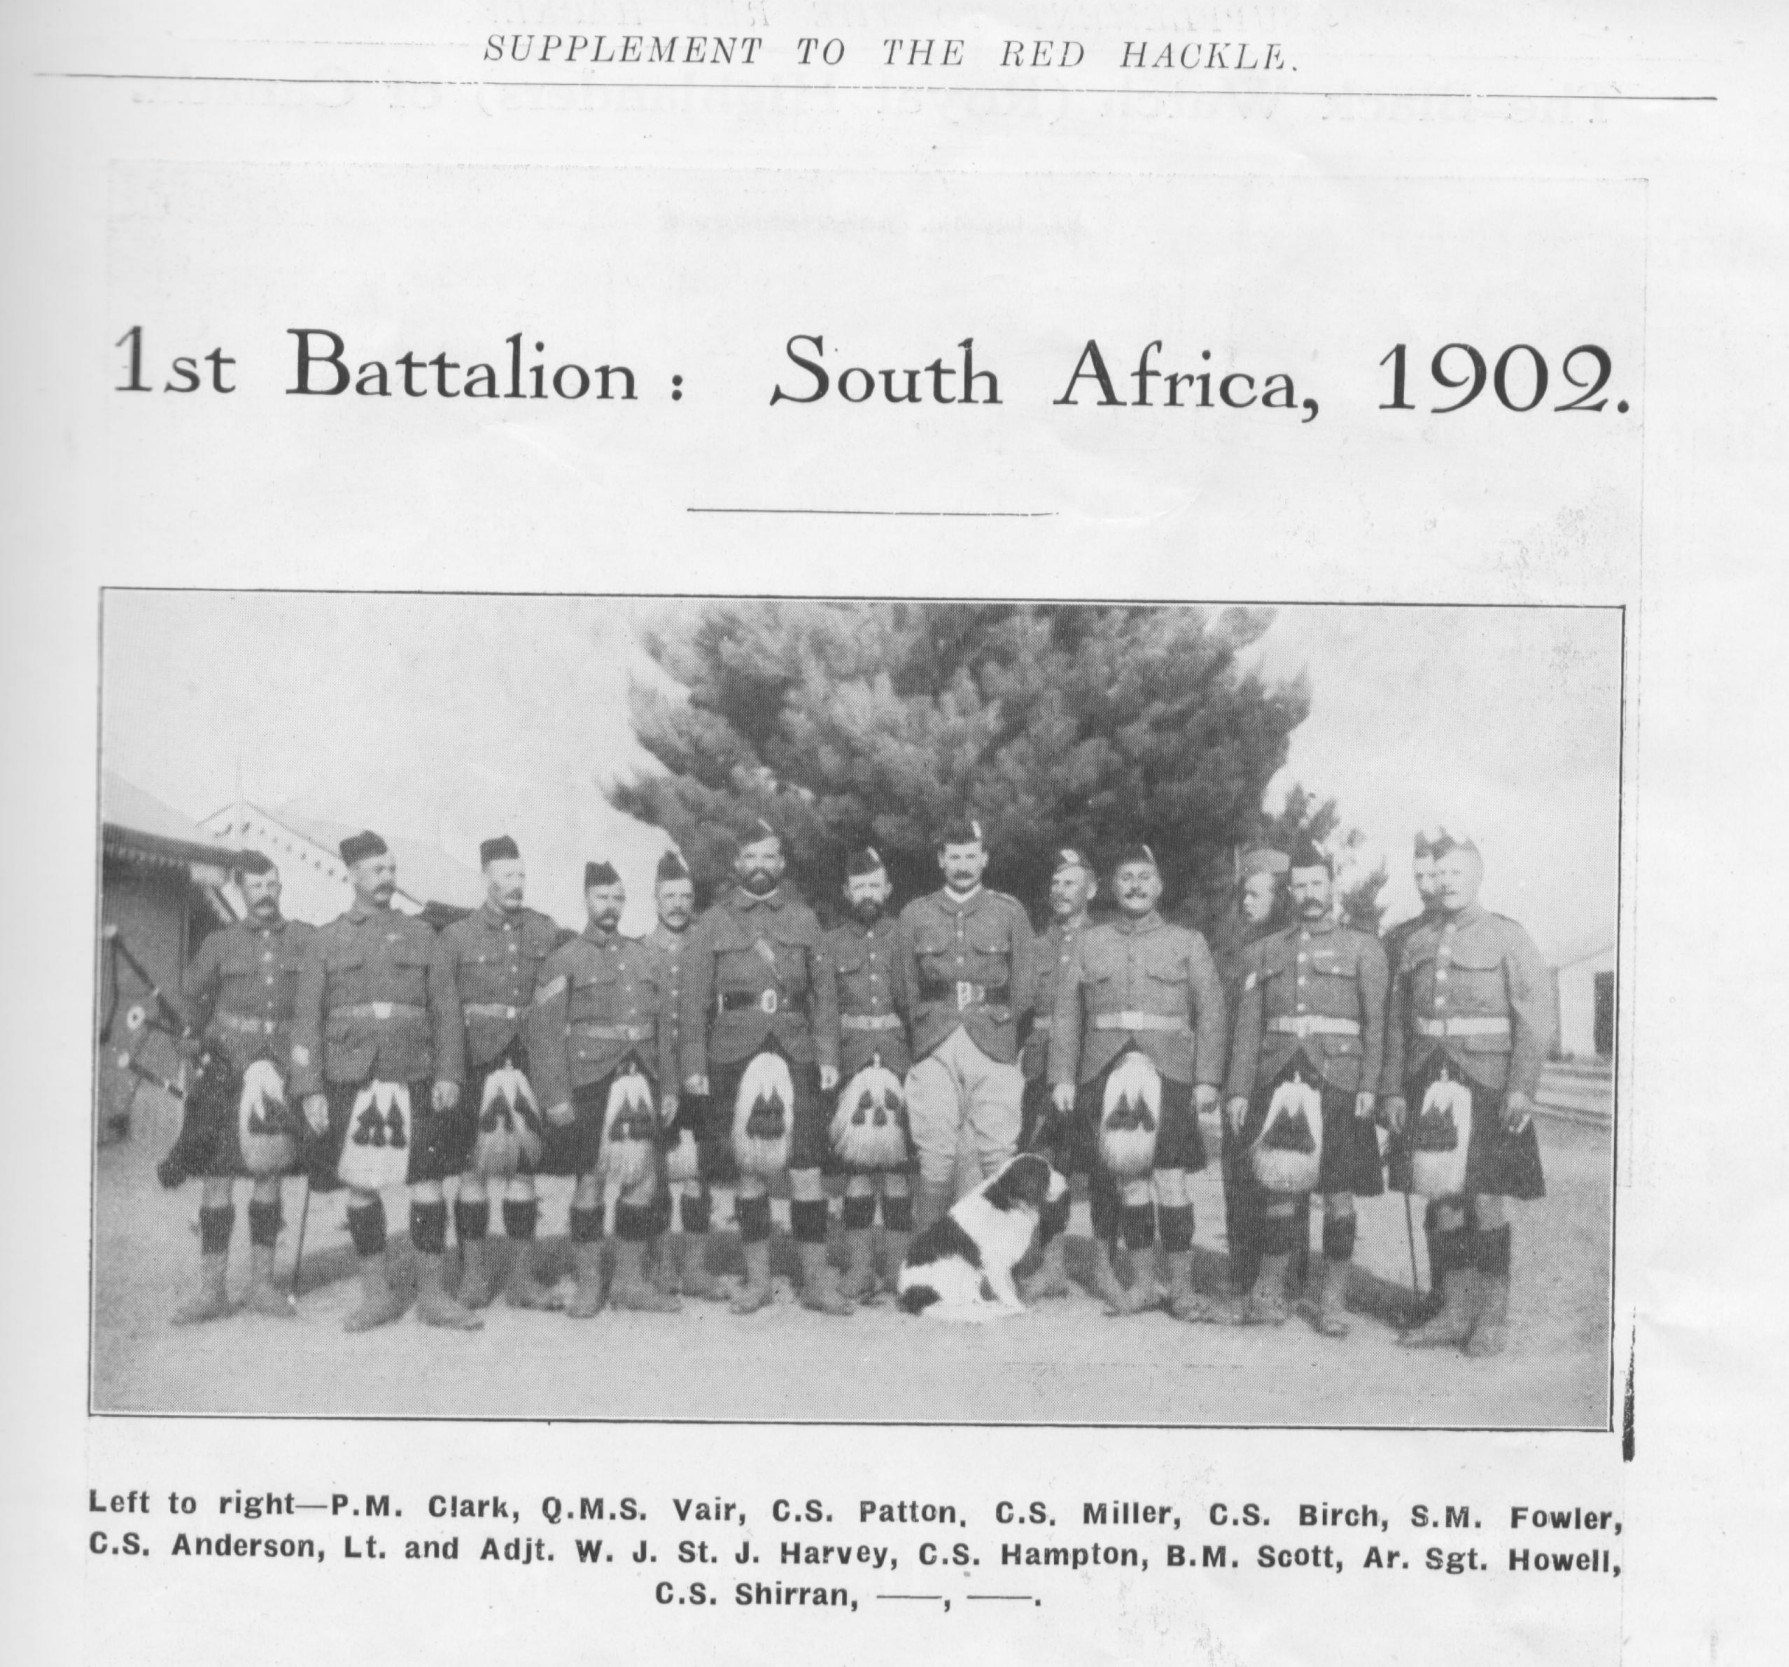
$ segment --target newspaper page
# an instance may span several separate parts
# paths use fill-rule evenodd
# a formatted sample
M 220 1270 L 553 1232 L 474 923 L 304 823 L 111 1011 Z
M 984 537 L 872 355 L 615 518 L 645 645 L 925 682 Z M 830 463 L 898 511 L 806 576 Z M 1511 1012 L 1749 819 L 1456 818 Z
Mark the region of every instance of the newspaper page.
M 1781 1093 L 1769 1063 L 1784 983 L 1767 941 L 1781 591 L 1765 549 L 1782 501 L 1783 21 L 1766 5 L 1228 6 L 858 3 L 122 5 L 85 0 L 8 17 L 9 336 L 6 642 L 9 1439 L 0 1509 L 11 1660 L 108 1664 L 367 1661 L 1766 1662 L 1782 1648 Z

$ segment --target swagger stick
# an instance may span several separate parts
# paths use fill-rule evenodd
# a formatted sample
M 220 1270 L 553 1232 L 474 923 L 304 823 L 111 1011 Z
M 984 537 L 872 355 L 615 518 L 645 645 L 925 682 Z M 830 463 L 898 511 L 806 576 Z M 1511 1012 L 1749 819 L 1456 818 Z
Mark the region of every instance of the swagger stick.
M 303 1255 L 311 1192 L 309 1172 L 304 1175 L 304 1194 L 295 1255 L 292 1289 L 288 1301 L 296 1307 L 301 1288 Z
M 1412 1292 L 1420 1297 L 1422 1293 L 1419 1278 L 1414 1243 L 1414 1234 L 1413 1221 L 1409 1192 L 1404 1192 L 1404 1211 L 1406 1218 L 1407 1236 L 1412 1276 Z

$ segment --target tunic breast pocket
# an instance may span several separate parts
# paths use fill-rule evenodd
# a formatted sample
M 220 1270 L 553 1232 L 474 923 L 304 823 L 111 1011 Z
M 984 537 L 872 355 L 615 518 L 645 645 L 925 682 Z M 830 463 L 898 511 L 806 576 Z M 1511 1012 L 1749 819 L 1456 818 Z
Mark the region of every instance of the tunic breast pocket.
M 386 999 L 415 1006 L 424 1006 L 427 1002 L 427 977 L 431 956 L 428 946 L 401 940 L 392 946 L 389 958 L 391 978 L 391 987 Z
M 1173 951 L 1159 950 L 1147 953 L 1144 959 L 1144 970 L 1151 983 L 1170 993 L 1175 989 L 1183 989 L 1189 982 L 1190 970 L 1185 958 Z
M 610 966 L 576 970 L 569 978 L 567 1016 L 569 1021 L 592 1020 L 607 1020 L 613 1017 L 618 979 L 617 971 Z
M 328 1003 L 331 1007 L 364 1002 L 369 999 L 366 960 L 363 950 L 331 951 L 327 956 L 325 966 Z
M 949 929 L 929 923 L 914 932 L 914 947 L 917 957 L 924 961 L 929 960 L 946 961 L 952 959 L 954 952 L 954 938 Z

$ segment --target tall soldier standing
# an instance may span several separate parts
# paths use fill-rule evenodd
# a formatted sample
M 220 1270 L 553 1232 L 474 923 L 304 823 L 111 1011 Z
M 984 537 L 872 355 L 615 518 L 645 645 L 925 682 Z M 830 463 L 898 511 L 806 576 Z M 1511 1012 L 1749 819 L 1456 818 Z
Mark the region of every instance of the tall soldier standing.
M 529 1077 L 526 1025 L 540 966 L 559 940 L 559 928 L 548 916 L 524 906 L 526 872 L 514 839 L 506 835 L 482 841 L 479 853 L 488 896 L 477 910 L 444 928 L 438 939 L 449 984 L 449 1010 L 460 1031 L 466 1071 L 466 1115 L 481 1127 L 487 1118 L 536 1117 L 532 1144 L 539 1145 L 538 1109 L 513 1089 L 487 1108 L 488 1086 L 509 1089 L 509 1083 L 490 1084 L 494 1072 L 513 1071 L 526 1083 Z M 458 1300 L 474 1310 L 488 1305 L 496 1282 L 488 1244 L 490 1206 L 477 1136 L 452 1211 L 464 1262 Z M 522 1163 L 508 1176 L 502 1210 L 505 1231 L 512 1244 L 505 1294 L 510 1305 L 530 1309 L 558 1307 L 557 1297 L 539 1280 L 533 1263 L 538 1207 L 531 1163 Z
M 1421 907 L 1419 914 L 1387 930 L 1382 939 L 1391 978 L 1395 981 L 1404 946 L 1420 927 L 1441 917 L 1440 890 L 1437 875 L 1437 856 L 1451 841 L 1444 828 L 1416 833 L 1413 850 L 1413 879 Z M 1425 1209 L 1424 1228 L 1432 1286 L 1417 1315 L 1418 1321 L 1432 1317 L 1443 1305 L 1437 1261 L 1438 1251 L 1435 1203 L 1430 1200 Z M 1394 1191 L 1410 1192 L 1410 1163 L 1407 1143 L 1402 1136 L 1393 1138 L 1387 1155 L 1389 1185 Z
M 936 843 L 943 889 L 909 903 L 899 917 L 900 950 L 911 1003 L 911 1041 L 917 1060 L 908 1077 L 907 1098 L 920 1175 L 914 1225 L 921 1232 L 951 1207 L 958 1145 L 965 1126 L 971 1135 L 982 1177 L 990 1177 L 1014 1154 L 1021 1130 L 1023 1079 L 1017 1060 L 1017 1020 L 1031 1005 L 1033 942 L 1029 920 L 1017 899 L 981 885 L 988 859 L 979 823 L 967 817 L 947 825 Z
M 1299 923 L 1250 947 L 1228 1074 L 1228 1117 L 1251 1155 L 1268 1196 L 1263 1237 L 1265 1253 L 1254 1307 L 1259 1317 L 1276 1325 L 1285 1319 L 1284 1275 L 1305 1228 L 1297 1196 L 1316 1189 L 1324 1197 L 1323 1265 L 1311 1322 L 1323 1336 L 1345 1336 L 1347 1287 L 1356 1233 L 1354 1196 L 1376 1196 L 1384 1190 L 1373 1118 L 1383 1050 L 1386 980 L 1384 953 L 1375 937 L 1334 923 L 1331 870 L 1327 858 L 1307 839 L 1291 857 L 1290 890 Z M 1317 1159 L 1303 1185 L 1275 1186 L 1263 1156 L 1291 1169 L 1301 1156 Z
M 312 1155 L 312 1189 L 349 1185 L 348 1225 L 358 1260 L 363 1300 L 344 1324 L 350 1332 L 368 1329 L 399 1318 L 406 1304 L 389 1280 L 385 1212 L 378 1187 L 407 1181 L 411 1191 L 410 1236 L 419 1262 L 418 1315 L 427 1324 L 476 1330 L 483 1322 L 445 1291 L 443 1268 L 447 1212 L 441 1182 L 463 1170 L 471 1142 L 471 1120 L 461 1113 L 461 1035 L 436 935 L 424 921 L 393 911 L 396 864 L 380 836 L 366 831 L 341 841 L 340 851 L 356 896 L 348 911 L 316 931 L 307 949 L 296 995 L 292 1050 L 292 1090 L 303 1097 L 306 1118 L 317 1138 Z
M 1405 940 L 1392 993 L 1384 1075 L 1387 1123 L 1409 1139 L 1413 1186 L 1427 1184 L 1437 1207 L 1437 1258 L 1444 1303 L 1441 1312 L 1400 1340 L 1411 1347 L 1463 1346 L 1468 1355 L 1494 1355 L 1506 1347 L 1511 1231 L 1503 1215 L 1503 1198 L 1537 1199 L 1546 1193 L 1533 1112 L 1540 1073 L 1554 1033 L 1548 972 L 1531 938 L 1516 922 L 1479 906 L 1483 861 L 1471 840 L 1447 840 L 1436 855 L 1439 917 L 1420 926 Z
M 1160 1300 L 1152 1266 L 1158 1201 L 1171 1313 L 1192 1321 L 1212 1317 L 1209 1305 L 1192 1286 L 1193 1209 L 1185 1176 L 1205 1166 L 1200 1110 L 1216 1110 L 1222 1078 L 1226 1022 L 1222 989 L 1204 938 L 1195 930 L 1164 922 L 1157 909 L 1164 888 L 1153 851 L 1145 844 L 1124 852 L 1113 877 L 1121 917 L 1086 931 L 1058 982 L 1049 1060 L 1052 1096 L 1058 1111 L 1098 1130 L 1102 1167 L 1112 1168 L 1106 1151 L 1111 1109 L 1128 1096 L 1135 1115 L 1139 1102 L 1153 1141 L 1134 1172 L 1115 1176 L 1123 1205 L 1119 1217 L 1127 1250 L 1145 1260 L 1129 1292 L 1117 1283 L 1106 1240 L 1096 1243 L 1099 1291 L 1113 1314 L 1136 1314 Z
M 1033 1020 L 1020 1056 L 1023 1081 L 1021 1149 L 1041 1151 L 1066 1176 L 1078 1170 L 1090 1174 L 1092 1226 L 1097 1256 L 1102 1257 L 1116 1227 L 1118 1196 L 1090 1149 L 1084 1131 L 1073 1117 L 1058 1117 L 1051 1101 L 1047 1068 L 1057 986 L 1088 923 L 1088 910 L 1098 890 L 1098 878 L 1090 862 L 1075 848 L 1061 848 L 1055 854 L 1049 898 L 1052 922 L 1034 942 Z M 1071 1295 L 1064 1264 L 1065 1232 L 1050 1236 L 1036 1271 L 1020 1283 L 1021 1294 L 1028 1302 Z
M 668 1253 L 671 1213 L 679 1182 L 669 1178 L 656 1203 L 664 1251 L 658 1263 L 660 1290 L 711 1300 L 725 1299 L 726 1288 L 707 1268 L 707 1249 L 712 1217 L 711 1183 L 730 1174 L 723 1150 L 710 1138 L 706 1099 L 685 1093 L 679 1096 L 677 1115 L 663 1130 L 667 1165 L 693 1173 L 693 1185 L 678 1202 L 682 1239 L 680 1259 Z M 671 997 L 670 1037 L 673 1060 L 681 1060 L 680 1034 L 684 951 L 689 942 L 694 913 L 694 884 L 689 870 L 677 853 L 668 851 L 660 856 L 655 875 L 656 924 L 646 940 L 665 958 Z
M 1225 992 L 1226 1012 L 1233 1017 L 1239 1012 L 1250 946 L 1284 927 L 1281 885 L 1290 865 L 1284 851 L 1260 846 L 1241 855 L 1234 910 L 1221 925 L 1213 950 Z M 1215 1310 L 1212 1318 L 1221 1324 L 1247 1324 L 1256 1317 L 1251 1297 L 1261 1266 L 1266 1201 L 1239 1134 L 1226 1117 L 1222 1129 L 1222 1161 L 1231 1292 L 1229 1304 Z M 1295 1279 L 1301 1270 L 1292 1268 Z
M 891 888 L 882 857 L 869 846 L 848 857 L 844 890 L 851 917 L 825 934 L 822 947 L 835 985 L 838 1034 L 835 1049 L 847 1096 L 865 1068 L 878 1067 L 899 1079 L 912 1063 L 902 1011 L 908 1006 L 894 920 L 886 913 Z M 879 1193 L 885 1234 L 885 1279 L 892 1291 L 912 1228 L 912 1202 L 907 1162 L 897 1166 L 849 1175 L 842 1211 L 849 1265 L 842 1293 L 854 1302 L 872 1300 L 877 1290 L 872 1235 Z M 883 1099 L 866 1080 L 861 1092 Z M 875 1109 L 888 1116 L 888 1108 L 879 1102 Z
M 281 1224 L 280 1176 L 294 1166 L 300 1129 L 284 1100 L 282 1076 L 288 1068 L 297 980 L 312 927 L 282 918 L 280 872 L 263 853 L 244 852 L 234 870 L 248 915 L 208 935 L 187 969 L 182 989 L 192 1027 L 231 1067 L 201 1072 L 193 1084 L 186 1116 L 201 1127 L 206 1158 L 200 1211 L 201 1291 L 174 1315 L 175 1323 L 189 1324 L 221 1317 L 231 1311 L 226 1288 L 227 1261 L 234 1225 L 233 1182 L 246 1174 L 253 1180 L 248 1212 L 252 1271 L 245 1304 L 252 1311 L 273 1317 L 291 1317 L 294 1305 L 273 1283 L 273 1264 Z M 245 1151 L 243 1122 L 257 1119 L 266 1126 L 246 1131 L 250 1149 Z M 249 1082 L 256 1066 L 272 1074 L 265 1084 Z
M 677 1311 L 680 1302 L 645 1279 L 647 1249 L 662 1226 L 654 1203 L 660 1186 L 658 1147 L 662 1130 L 677 1114 L 671 982 L 666 958 L 649 941 L 622 937 L 618 930 L 626 895 L 618 874 L 608 862 L 589 862 L 584 870 L 587 928 L 548 955 L 541 965 L 529 1030 L 530 1046 L 548 1124 L 546 1172 L 576 1176 L 569 1221 L 577 1288 L 567 1311 L 572 1318 L 589 1318 L 603 1307 L 601 1255 L 605 1182 L 612 1178 L 621 1185 L 616 1210 L 616 1271 L 610 1298 L 618 1306 L 645 1311 Z M 655 1099 L 646 1140 L 640 1140 L 647 1102 Z
M 851 1303 L 841 1295 L 827 1257 L 828 1212 L 821 1171 L 829 1144 L 828 1119 L 819 1097 L 837 1087 L 835 986 L 824 960 L 819 923 L 812 910 L 783 883 L 786 866 L 781 835 L 762 819 L 748 828 L 734 860 L 737 885 L 701 918 L 687 952 L 680 1039 L 685 1091 L 710 1097 L 710 1119 L 733 1130 L 745 1108 L 736 1103 L 747 1084 L 775 1086 L 763 1147 L 781 1149 L 789 1178 L 791 1227 L 801 1256 L 803 1305 L 832 1316 L 850 1314 Z M 769 1262 L 771 1217 L 768 1174 L 746 1170 L 740 1178 L 736 1211 L 746 1266 L 746 1282 L 732 1303 L 734 1312 L 749 1315 L 772 1301 Z

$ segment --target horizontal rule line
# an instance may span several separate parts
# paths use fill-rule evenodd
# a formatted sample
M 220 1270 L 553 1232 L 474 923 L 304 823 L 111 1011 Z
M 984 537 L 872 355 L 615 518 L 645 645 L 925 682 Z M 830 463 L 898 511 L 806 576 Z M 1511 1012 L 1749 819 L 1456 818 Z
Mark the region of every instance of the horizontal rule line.
M 951 510 L 858 508 L 723 506 L 687 506 L 686 513 L 713 515 L 786 515 L 920 518 L 1049 518 L 1057 515 L 1057 511 Z
M 1131 96 L 1180 96 L 1237 98 L 1382 99 L 1670 103 L 1716 103 L 1718 95 L 1530 92 L 1187 87 L 1139 85 L 1120 87 L 908 83 L 599 81 L 568 79 L 372 77 L 196 74 L 146 72 L 38 71 L 37 77 L 72 80 L 384 87 L 388 86 L 614 90 L 847 92 Z

